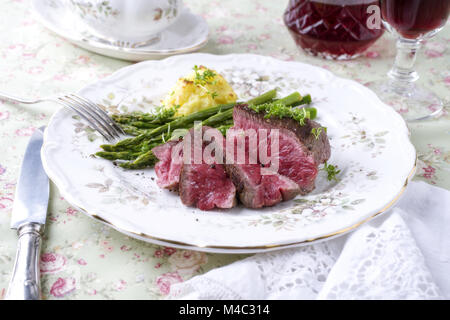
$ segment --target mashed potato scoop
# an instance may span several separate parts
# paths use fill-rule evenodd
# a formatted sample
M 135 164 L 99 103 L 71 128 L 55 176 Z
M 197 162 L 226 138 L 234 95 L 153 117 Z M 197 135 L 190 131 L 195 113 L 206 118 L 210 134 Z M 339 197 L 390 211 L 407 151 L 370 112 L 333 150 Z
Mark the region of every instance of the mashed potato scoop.
M 221 104 L 224 104 L 236 102 L 237 98 L 236 94 L 223 76 L 219 74 L 215 71 L 204 66 L 194 66 L 192 73 L 185 77 L 179 78 L 176 84 L 162 101 L 164 108 L 171 108 L 176 107 L 177 111 L 175 116 L 182 116 Z

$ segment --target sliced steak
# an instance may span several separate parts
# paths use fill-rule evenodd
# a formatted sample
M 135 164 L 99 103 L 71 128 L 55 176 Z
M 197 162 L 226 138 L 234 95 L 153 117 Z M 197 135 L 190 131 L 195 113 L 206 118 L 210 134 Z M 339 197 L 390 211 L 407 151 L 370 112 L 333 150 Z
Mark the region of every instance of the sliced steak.
M 171 190 L 176 190 L 178 187 L 179 181 L 182 165 L 182 151 L 183 143 L 178 141 L 171 141 L 159 146 L 152 149 L 152 151 L 156 157 L 160 160 L 155 166 L 155 172 L 157 176 L 157 184 L 159 187 Z
M 201 144 L 190 143 L 194 141 L 194 129 L 190 130 L 183 140 L 183 152 L 184 158 L 180 176 L 180 181 L 179 188 L 181 201 L 188 206 L 195 206 L 202 210 L 210 210 L 214 208 L 230 208 L 236 206 L 236 189 L 232 182 L 227 175 L 222 160 L 218 161 L 214 160 L 215 152 L 209 161 L 202 156 L 200 163 L 196 163 L 195 152 L 199 150 L 203 156 L 206 147 L 213 147 L 209 144 L 215 143 L 216 150 L 223 153 L 224 141 L 222 134 L 218 130 L 207 127 L 202 127 L 203 131 L 210 130 L 214 133 L 214 139 L 210 142 L 203 140 Z M 187 152 L 189 147 L 192 152 Z
M 305 194 L 313 190 L 315 181 L 318 171 L 318 165 L 328 160 L 330 156 L 330 147 L 326 131 L 322 130 L 317 140 L 310 130 L 321 126 L 317 122 L 307 119 L 302 127 L 296 120 L 288 118 L 279 119 L 273 117 L 266 119 L 264 113 L 258 113 L 251 109 L 245 104 L 241 104 L 234 107 L 233 116 L 235 129 L 244 129 L 242 130 L 254 129 L 257 133 L 259 128 L 268 130 L 267 151 L 268 155 L 273 156 L 270 154 L 271 136 L 271 130 L 275 129 L 279 129 L 279 168 L 278 173 L 289 178 L 298 184 L 301 194 Z
M 272 206 L 284 200 L 285 201 L 293 198 L 301 191 L 298 185 L 290 179 L 276 173 L 268 175 L 262 175 L 262 168 L 260 164 L 226 164 L 226 170 L 237 189 L 240 201 L 247 207 L 252 208 L 259 208 L 267 206 Z

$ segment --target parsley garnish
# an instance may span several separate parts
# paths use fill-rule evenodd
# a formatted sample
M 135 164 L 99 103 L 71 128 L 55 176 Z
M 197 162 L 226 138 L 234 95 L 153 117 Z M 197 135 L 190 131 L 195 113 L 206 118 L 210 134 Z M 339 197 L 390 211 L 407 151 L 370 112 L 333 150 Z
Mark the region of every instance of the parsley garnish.
M 196 85 L 202 88 L 215 99 L 218 95 L 216 92 L 211 92 L 204 86 L 207 85 L 215 85 L 216 83 L 217 82 L 213 79 L 216 77 L 216 73 L 213 71 L 202 66 L 198 67 L 196 64 L 193 68 L 195 72 L 194 85 Z M 205 70 L 202 73 L 201 70 Z
M 327 172 L 327 177 L 328 181 L 332 181 L 333 180 L 338 181 L 337 177 L 335 176 L 338 175 L 341 171 L 342 170 L 337 170 L 337 167 L 333 165 L 329 164 L 326 163 L 328 162 L 325 162 L 323 170 Z
M 154 112 L 155 117 L 153 121 L 156 122 L 160 122 L 158 121 L 165 122 L 166 122 L 172 119 L 175 115 L 177 111 L 180 107 L 180 105 L 174 105 L 174 106 L 167 108 L 166 108 L 163 106 L 161 106 L 157 108 L 155 114 Z
M 318 127 L 316 128 L 312 128 L 311 130 L 311 134 L 313 134 L 316 140 L 318 140 L 322 131 L 325 131 L 326 133 L 326 127 Z
M 291 118 L 295 120 L 302 126 L 305 124 L 305 119 L 310 119 L 310 112 L 303 108 L 293 108 L 289 107 L 282 103 L 278 102 L 274 102 L 272 103 L 268 103 L 257 105 L 249 105 L 249 108 L 257 112 L 264 112 L 265 114 L 264 118 L 278 117 L 279 119 L 286 118 Z

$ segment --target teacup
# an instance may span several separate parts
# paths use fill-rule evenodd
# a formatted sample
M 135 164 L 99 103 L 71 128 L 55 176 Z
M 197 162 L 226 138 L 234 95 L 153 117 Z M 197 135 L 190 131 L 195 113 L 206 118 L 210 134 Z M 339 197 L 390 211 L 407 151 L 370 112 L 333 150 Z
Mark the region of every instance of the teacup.
M 127 47 L 135 47 L 148 44 L 159 39 L 159 33 L 174 23 L 180 15 L 182 8 L 182 0 L 75 0 L 67 0 L 70 9 L 77 15 L 79 19 L 87 28 L 91 34 L 110 43 L 118 44 Z

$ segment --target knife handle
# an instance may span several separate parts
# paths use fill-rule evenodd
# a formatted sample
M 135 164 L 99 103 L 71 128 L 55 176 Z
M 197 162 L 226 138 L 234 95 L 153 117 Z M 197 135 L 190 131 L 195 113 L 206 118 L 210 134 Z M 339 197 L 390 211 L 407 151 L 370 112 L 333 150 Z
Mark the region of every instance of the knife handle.
M 41 242 L 41 236 L 44 226 L 36 223 L 28 223 L 19 227 L 17 231 L 19 237 L 15 263 L 12 276 L 5 299 L 12 300 L 39 300 L 41 296 L 40 291 L 40 278 L 39 261 Z

